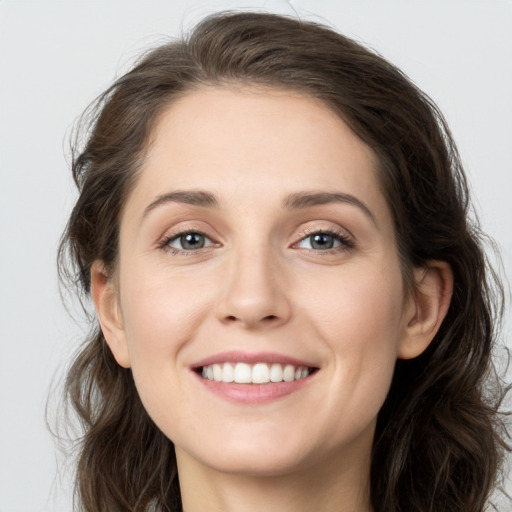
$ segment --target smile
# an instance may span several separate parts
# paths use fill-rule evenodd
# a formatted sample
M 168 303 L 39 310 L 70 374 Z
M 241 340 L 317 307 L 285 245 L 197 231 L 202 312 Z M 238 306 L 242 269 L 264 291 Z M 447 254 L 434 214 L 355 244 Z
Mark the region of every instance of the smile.
M 267 403 L 295 393 L 308 386 L 313 382 L 320 369 L 314 361 L 298 359 L 282 354 L 264 352 L 254 353 L 247 353 L 243 351 L 229 351 L 210 356 L 192 365 L 191 370 L 203 387 L 220 398 L 241 405 L 254 405 Z
M 310 375 L 313 369 L 303 366 L 298 366 L 290 364 L 281 364 L 277 363 L 269 364 L 261 362 L 254 364 L 250 364 L 242 362 L 226 362 L 204 366 L 200 369 L 200 373 L 203 378 L 211 381 L 228 383 L 251 384 L 264 384 L 286 382 L 291 382 L 303 379 Z

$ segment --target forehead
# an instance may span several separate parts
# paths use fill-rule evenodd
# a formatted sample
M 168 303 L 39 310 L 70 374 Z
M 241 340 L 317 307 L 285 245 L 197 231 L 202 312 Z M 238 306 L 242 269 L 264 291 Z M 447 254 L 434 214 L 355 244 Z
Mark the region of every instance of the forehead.
M 337 191 L 360 196 L 381 207 L 386 207 L 376 177 L 378 164 L 374 152 L 356 136 L 344 121 L 321 102 L 311 97 L 284 90 L 248 87 L 205 87 L 182 96 L 167 107 L 160 116 L 152 132 L 148 152 L 133 194 L 139 201 L 148 202 L 160 194 L 183 189 L 197 188 L 209 190 L 228 201 L 242 195 L 249 204 L 253 200 L 260 201 L 263 196 L 268 202 L 302 190 Z

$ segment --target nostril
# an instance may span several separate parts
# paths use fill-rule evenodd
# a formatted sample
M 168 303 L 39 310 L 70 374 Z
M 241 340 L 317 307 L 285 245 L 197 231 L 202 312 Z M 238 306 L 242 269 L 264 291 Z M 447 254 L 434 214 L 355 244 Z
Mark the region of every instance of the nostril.
M 263 316 L 262 321 L 267 322 L 276 320 L 278 317 L 275 315 L 268 315 L 264 317 Z M 239 319 L 234 315 L 229 315 L 227 316 L 226 316 L 225 320 L 231 322 L 237 321 Z

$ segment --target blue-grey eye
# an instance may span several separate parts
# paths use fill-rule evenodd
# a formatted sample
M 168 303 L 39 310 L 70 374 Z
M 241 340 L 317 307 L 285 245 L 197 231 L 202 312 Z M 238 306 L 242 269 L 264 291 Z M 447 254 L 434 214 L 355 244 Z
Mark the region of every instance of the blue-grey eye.
M 348 241 L 343 236 L 322 232 L 317 232 L 319 233 L 312 234 L 306 237 L 299 242 L 298 247 L 305 249 L 322 250 L 327 250 L 339 247 L 343 245 L 348 245 Z
M 333 248 L 336 241 L 332 235 L 325 234 L 321 233 L 322 234 L 315 234 L 310 237 L 311 241 L 311 245 L 313 249 L 329 249 Z
M 184 233 L 176 237 L 169 241 L 168 245 L 176 249 L 188 251 L 201 249 L 208 246 L 212 245 L 211 240 L 203 234 L 195 232 L 187 232 L 189 233 Z

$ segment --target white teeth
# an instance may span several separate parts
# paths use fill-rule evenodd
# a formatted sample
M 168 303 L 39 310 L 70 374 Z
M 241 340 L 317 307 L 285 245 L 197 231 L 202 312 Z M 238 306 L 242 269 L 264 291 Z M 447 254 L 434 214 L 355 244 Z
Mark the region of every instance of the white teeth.
M 262 363 L 258 363 L 253 367 L 252 372 L 252 382 L 260 384 L 267 383 L 270 381 L 270 371 L 267 364 Z
M 283 372 L 283 380 L 286 382 L 290 382 L 294 380 L 295 378 L 295 370 L 294 366 L 290 365 L 286 365 Z
M 241 363 L 233 363 L 215 364 L 203 367 L 201 374 L 203 378 L 220 382 L 230 383 L 233 382 L 247 384 L 266 384 L 270 382 L 276 383 L 281 382 L 290 382 L 305 378 L 310 374 L 310 370 L 306 367 L 300 366 L 296 367 L 292 365 L 283 365 L 276 363 L 269 365 L 265 363 L 258 363 L 253 365 Z
M 281 365 L 279 364 L 272 364 L 271 368 L 270 369 L 270 378 L 271 382 L 281 382 L 283 379 L 283 370 Z
M 244 363 L 237 363 L 235 367 L 234 374 L 234 381 L 237 383 L 252 383 L 252 376 L 251 365 Z
M 218 382 L 222 381 L 222 369 L 220 365 L 218 364 L 214 364 L 213 367 L 213 379 Z
M 222 373 L 222 381 L 228 383 L 230 383 L 234 381 L 234 370 L 233 366 L 229 363 L 225 363 L 223 366 Z

